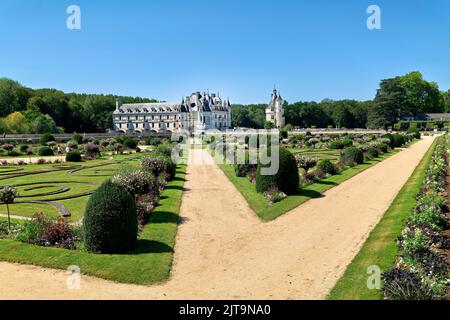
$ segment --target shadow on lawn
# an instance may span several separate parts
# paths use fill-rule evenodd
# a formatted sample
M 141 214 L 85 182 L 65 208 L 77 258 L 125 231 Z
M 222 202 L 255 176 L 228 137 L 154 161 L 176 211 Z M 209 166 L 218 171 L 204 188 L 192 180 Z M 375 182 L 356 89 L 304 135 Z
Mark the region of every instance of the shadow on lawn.
M 158 241 L 154 241 L 145 239 L 139 239 L 138 241 L 137 248 L 127 253 L 127 254 L 138 255 L 136 254 L 156 253 L 173 253 L 173 248 L 164 243 Z
M 314 184 L 321 185 L 329 185 L 336 186 L 339 184 L 337 183 L 332 181 L 328 181 L 322 180 L 317 182 Z
M 178 224 L 180 223 L 180 219 L 179 215 L 176 214 L 171 212 L 163 211 L 155 211 L 152 216 L 150 222 L 151 224 L 155 224 L 170 223 Z
M 317 191 L 306 189 L 301 189 L 298 195 L 301 196 L 309 198 L 309 199 L 318 198 L 324 197 L 325 196 L 321 193 Z

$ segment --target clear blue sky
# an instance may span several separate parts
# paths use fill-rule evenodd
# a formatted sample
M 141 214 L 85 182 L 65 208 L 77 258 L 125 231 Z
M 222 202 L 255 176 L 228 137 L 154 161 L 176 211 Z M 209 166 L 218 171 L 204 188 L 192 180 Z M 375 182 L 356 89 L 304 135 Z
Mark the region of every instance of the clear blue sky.
M 437 81 L 441 89 L 450 89 L 450 0 L 340 0 L 291 0 L 141 0 L 118 1 L 94 0 L 0 0 L 0 77 L 10 77 L 32 88 L 53 87 L 69 92 L 107 93 L 151 97 L 162 100 L 178 101 L 182 96 L 198 90 L 220 91 L 222 96 L 229 96 L 233 103 L 249 103 L 268 102 L 274 83 L 287 101 L 352 98 L 362 100 L 373 98 L 380 80 L 416 70 L 421 71 L 427 80 Z M 80 5 L 82 13 L 82 28 L 79 32 L 66 29 L 66 8 L 71 4 Z M 382 11 L 382 30 L 369 31 L 366 27 L 366 10 L 369 4 L 378 4 Z

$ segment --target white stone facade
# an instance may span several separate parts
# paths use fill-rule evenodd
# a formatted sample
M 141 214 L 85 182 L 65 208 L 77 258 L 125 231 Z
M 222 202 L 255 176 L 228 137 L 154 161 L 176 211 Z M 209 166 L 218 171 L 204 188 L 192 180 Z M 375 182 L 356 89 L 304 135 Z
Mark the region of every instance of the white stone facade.
M 281 129 L 285 126 L 284 106 L 283 108 L 284 101 L 278 91 L 274 89 L 271 100 L 266 109 L 266 121 L 274 124 L 276 128 Z
M 231 106 L 229 100 L 222 100 L 218 95 L 214 94 L 196 92 L 189 96 L 183 98 L 181 103 L 165 103 L 167 102 L 155 103 L 121 104 L 117 102 L 116 109 L 113 114 L 113 121 L 114 131 L 128 133 L 143 133 L 148 132 L 161 133 L 174 132 L 186 130 L 192 133 L 198 133 L 210 129 L 225 130 L 231 127 Z

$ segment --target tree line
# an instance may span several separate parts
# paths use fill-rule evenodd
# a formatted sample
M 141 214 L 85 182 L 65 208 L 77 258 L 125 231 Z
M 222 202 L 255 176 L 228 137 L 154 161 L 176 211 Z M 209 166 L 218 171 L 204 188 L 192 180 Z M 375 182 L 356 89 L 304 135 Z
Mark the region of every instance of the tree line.
M 450 90 L 442 92 L 435 82 L 426 81 L 420 72 L 415 71 L 402 76 L 382 80 L 373 100 L 366 101 L 346 100 L 335 100 L 326 99 L 320 102 L 297 102 L 291 103 L 285 102 L 285 110 L 286 124 L 293 127 L 310 128 L 316 127 L 321 128 L 333 127 L 342 128 L 366 128 L 377 129 L 391 127 L 400 120 L 406 118 L 415 118 L 425 113 L 438 113 L 450 111 Z M 34 89 L 28 88 L 15 81 L 0 77 L 0 133 L 17 133 L 104 132 L 112 128 L 112 114 L 115 108 L 115 102 L 118 98 L 124 103 L 134 103 L 157 102 L 153 99 L 111 95 L 67 93 L 54 89 Z M 265 128 L 265 104 L 241 105 L 232 105 L 232 127 L 238 127 Z
M 156 102 L 156 100 L 145 98 L 98 94 L 87 94 L 67 93 L 54 89 L 34 89 L 28 88 L 13 80 L 5 78 L 0 78 L 0 133 L 10 133 L 14 134 L 27 133 L 42 133 L 49 132 L 54 133 L 65 132 L 69 133 L 76 132 L 104 132 L 112 128 L 112 114 L 115 109 L 116 98 L 125 103 L 133 103 Z
M 429 82 L 425 80 L 420 72 L 412 72 L 402 76 L 382 80 L 373 100 L 366 101 L 346 100 L 335 100 L 326 99 L 320 102 L 299 102 L 291 103 L 285 102 L 284 106 L 286 122 L 289 126 L 304 128 L 326 128 L 331 127 L 336 128 L 363 128 L 378 129 L 391 127 L 401 119 L 410 118 L 417 118 L 426 113 L 437 113 L 450 112 L 450 91 L 440 91 L 438 85 L 434 82 Z M 237 127 L 265 128 L 265 105 L 232 105 L 232 126 Z

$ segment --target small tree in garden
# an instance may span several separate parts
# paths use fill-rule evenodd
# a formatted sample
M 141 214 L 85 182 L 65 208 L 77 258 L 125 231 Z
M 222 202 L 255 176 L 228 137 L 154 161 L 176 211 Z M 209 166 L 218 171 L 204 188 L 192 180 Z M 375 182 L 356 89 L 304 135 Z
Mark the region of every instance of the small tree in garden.
M 10 215 L 9 204 L 13 203 L 18 194 L 17 195 L 17 190 L 9 186 L 5 186 L 0 192 L 0 201 L 6 204 L 8 217 L 8 227 L 9 231 L 11 230 Z
M 296 155 L 295 159 L 296 157 L 297 166 L 305 171 L 305 177 L 308 173 L 308 172 L 310 169 L 315 167 L 318 161 L 317 159 L 303 156 L 301 155 Z

